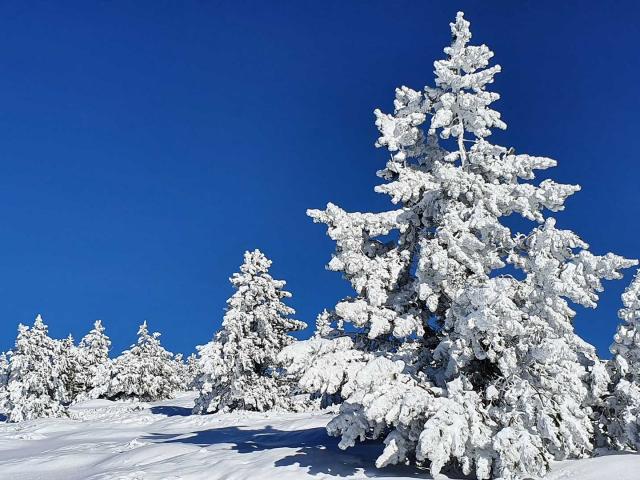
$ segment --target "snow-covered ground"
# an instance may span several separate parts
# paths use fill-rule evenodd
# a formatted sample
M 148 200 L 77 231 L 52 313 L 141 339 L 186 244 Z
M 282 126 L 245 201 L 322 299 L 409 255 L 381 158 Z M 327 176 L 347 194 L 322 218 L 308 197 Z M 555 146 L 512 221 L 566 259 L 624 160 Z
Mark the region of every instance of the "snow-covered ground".
M 395 467 L 378 470 L 372 465 L 381 448 L 375 443 L 362 445 L 344 452 L 337 449 L 337 440 L 326 435 L 324 427 L 331 416 L 323 414 L 264 414 L 242 413 L 202 416 L 189 415 L 194 395 L 186 393 L 171 401 L 152 403 L 118 403 L 101 400 L 84 403 L 72 408 L 71 419 L 46 419 L 15 424 L 0 424 L 0 480 L 97 480 L 116 479 L 149 480 L 195 479 L 209 480 L 312 479 L 405 479 L 430 478 L 426 471 L 408 467 Z M 555 480 L 636 480 L 640 479 L 640 455 L 611 455 L 586 460 L 562 462 L 556 465 L 548 478 Z

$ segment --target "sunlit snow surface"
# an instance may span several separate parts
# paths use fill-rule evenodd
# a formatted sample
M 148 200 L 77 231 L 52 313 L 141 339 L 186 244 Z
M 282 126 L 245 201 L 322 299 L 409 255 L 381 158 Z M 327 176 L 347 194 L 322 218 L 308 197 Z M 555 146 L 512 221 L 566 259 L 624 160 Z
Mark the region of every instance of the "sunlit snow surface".
M 100 480 L 115 479 L 160 480 L 185 479 L 220 480 L 273 479 L 281 480 L 306 479 L 403 479 L 430 478 L 427 471 L 406 467 L 396 467 L 376 470 L 373 464 L 381 449 L 379 443 L 364 444 L 344 452 L 337 449 L 337 440 L 327 436 L 324 427 L 331 416 L 320 414 L 265 414 L 243 413 L 201 416 L 190 415 L 193 394 L 183 394 L 174 400 L 152 403 L 124 403 L 99 400 L 87 402 L 72 408 L 72 419 L 47 419 L 14 424 L 0 424 L 0 480 Z M 611 455 L 586 460 L 562 462 L 556 465 L 548 478 L 555 480 L 600 480 L 604 478 L 619 480 L 640 480 L 640 455 Z

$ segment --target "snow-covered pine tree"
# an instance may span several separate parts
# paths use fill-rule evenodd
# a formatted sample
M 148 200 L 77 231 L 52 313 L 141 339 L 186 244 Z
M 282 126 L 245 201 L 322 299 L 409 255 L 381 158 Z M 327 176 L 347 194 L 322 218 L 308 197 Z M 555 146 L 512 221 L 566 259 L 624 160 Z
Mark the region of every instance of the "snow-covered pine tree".
M 182 353 L 178 353 L 174 355 L 174 360 L 178 376 L 180 380 L 179 391 L 187 390 L 190 383 L 189 373 L 188 370 L 188 366 L 184 360 L 184 357 Z
M 620 278 L 619 270 L 637 263 L 612 254 L 597 257 L 588 251 L 588 245 L 570 231 L 557 229 L 554 218 L 545 218 L 545 211 L 561 211 L 566 199 L 580 187 L 547 180 L 534 184 L 534 170 L 556 166 L 553 159 L 525 155 L 489 142 L 492 128 L 506 129 L 499 113 L 489 106 L 500 96 L 487 90 L 500 66 L 488 66 L 493 54 L 486 45 L 470 46 L 469 24 L 460 12 L 451 26 L 454 41 L 445 49 L 446 59 L 435 62 L 435 87 L 417 91 L 404 87 L 397 89 L 393 115 L 375 111 L 380 137 L 375 145 L 387 148 L 392 156 L 378 175 L 388 182 L 375 189 L 390 196 L 399 209 L 380 213 L 349 213 L 334 205 L 308 212 L 314 221 L 324 223 L 337 247 L 328 269 L 341 272 L 352 283 L 357 295 L 337 303 L 334 313 L 358 332 L 342 337 L 341 349 L 327 349 L 325 364 L 335 369 L 316 369 L 312 386 L 330 392 L 338 386 L 344 399 L 340 415 L 329 423 L 328 432 L 341 437 L 340 448 L 347 448 L 359 440 L 384 437 L 385 449 L 377 461 L 378 467 L 413 460 L 428 465 L 434 475 L 449 465 L 480 478 L 520 479 L 545 473 L 551 460 L 588 454 L 592 449 L 592 430 L 588 408 L 587 369 L 597 362 L 595 350 L 574 333 L 572 322 L 575 314 L 568 301 L 593 308 L 602 289 L 601 280 Z M 514 234 L 502 219 L 514 214 L 539 224 L 526 235 Z M 500 271 L 509 264 L 512 276 Z
M 149 334 L 146 320 L 138 329 L 138 341 L 113 361 L 111 377 L 107 397 L 114 399 L 135 399 L 143 401 L 155 401 L 170 398 L 180 389 L 182 380 L 179 374 L 179 369 L 173 355 L 162 347 L 159 339 L 160 333 Z
M 623 307 L 619 312 L 619 316 L 623 323 L 619 326 L 610 349 L 613 357 L 608 363 L 607 375 L 601 375 L 608 383 L 605 388 L 600 389 L 603 393 L 599 421 L 601 425 L 603 435 L 608 446 L 623 450 L 627 449 L 640 450 L 640 270 L 632 282 L 622 295 Z
M 198 380 L 199 394 L 193 412 L 201 414 L 239 409 L 263 411 L 274 408 L 289 408 L 290 381 L 282 375 L 277 356 L 283 348 L 295 340 L 288 333 L 307 327 L 303 322 L 289 318 L 295 311 L 281 301 L 292 295 L 284 289 L 286 281 L 272 279 L 268 272 L 272 262 L 259 250 L 244 253 L 244 261 L 239 273 L 235 273 L 230 280 L 236 291 L 228 301 L 221 329 L 210 343 L 198 348 L 199 353 L 201 374 Z
M 79 394 L 78 399 L 98 398 L 107 395 L 111 376 L 111 361 L 109 357 L 111 342 L 105 331 L 104 327 L 101 320 L 97 320 L 89 333 L 82 338 L 76 350 L 77 354 L 78 372 L 76 376 L 76 383 Z
M 2 396 L 2 392 L 6 387 L 8 380 L 9 370 L 9 366 L 8 353 L 3 351 L 0 355 L 0 399 Z
M 18 333 L 15 345 L 8 358 L 8 366 L 6 388 L 1 390 L 0 406 L 10 422 L 18 422 L 37 418 L 62 416 L 66 415 L 65 405 L 68 401 L 67 392 L 63 372 L 64 362 L 62 358 L 61 343 L 48 337 L 48 327 L 44 324 L 42 317 L 38 314 L 32 328 L 19 324 Z
M 79 352 L 73 337 L 70 333 L 63 341 L 55 340 L 59 345 L 60 350 L 61 372 L 62 378 L 67 392 L 66 397 L 69 402 L 73 402 L 82 391 L 82 387 L 78 382 L 78 378 L 81 368 L 79 362 Z
M 195 353 L 191 353 L 187 359 L 186 365 L 187 369 L 187 390 L 197 390 L 197 380 L 200 374 L 200 369 L 198 357 Z

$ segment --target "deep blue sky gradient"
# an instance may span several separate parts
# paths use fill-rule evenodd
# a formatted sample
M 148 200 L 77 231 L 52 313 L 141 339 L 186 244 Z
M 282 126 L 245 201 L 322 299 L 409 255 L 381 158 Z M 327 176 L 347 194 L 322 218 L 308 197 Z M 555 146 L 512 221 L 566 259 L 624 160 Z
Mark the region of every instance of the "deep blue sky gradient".
M 4 2 L 0 5 L 0 213 L 0 351 L 12 346 L 18 322 L 30 323 L 40 311 L 56 337 L 72 332 L 79 339 L 97 317 L 104 320 L 116 354 L 135 340 L 136 326 L 146 318 L 170 350 L 186 352 L 209 340 L 220 323 L 231 288 L 227 279 L 239 267 L 244 249 L 260 248 L 274 260 L 273 275 L 287 280 L 299 318 L 312 324 L 317 313 L 351 292 L 350 285 L 324 267 L 335 245 L 305 215 L 305 209 L 334 202 L 349 210 L 377 211 L 392 207 L 386 196 L 372 192 L 387 153 L 375 149 L 374 107 L 391 111 L 394 88 L 404 84 L 417 89 L 433 82 L 432 65 L 450 39 L 448 24 L 460 8 L 471 21 L 475 42 L 489 44 L 503 68 L 493 89 L 503 95 L 497 105 L 510 129 L 493 138 L 522 152 L 557 158 L 560 166 L 548 174 L 558 181 L 582 184 L 583 190 L 568 201 L 566 211 L 557 215 L 561 227 L 575 229 L 596 251 L 640 257 L 638 133 L 640 54 L 640 6 L 637 2 L 413 1 L 210 1 Z M 580 311 L 576 329 L 605 354 L 616 326 L 620 294 L 631 275 L 622 281 L 609 282 L 598 311 Z

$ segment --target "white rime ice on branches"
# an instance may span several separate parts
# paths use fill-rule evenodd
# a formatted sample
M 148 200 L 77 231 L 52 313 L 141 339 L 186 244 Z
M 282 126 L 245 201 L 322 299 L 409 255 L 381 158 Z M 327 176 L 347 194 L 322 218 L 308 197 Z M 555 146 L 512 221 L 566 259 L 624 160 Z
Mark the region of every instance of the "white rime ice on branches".
M 111 342 L 109 338 L 105 333 L 105 329 L 100 319 L 94 323 L 93 329 L 86 336 L 82 338 L 76 350 L 76 354 L 78 369 L 75 383 L 79 392 L 79 399 L 96 398 L 105 396 L 109 387 L 111 371 L 111 361 L 109 357 Z
M 604 392 L 601 407 L 601 415 L 600 419 L 607 446 L 619 449 L 640 449 L 640 270 L 622 296 L 623 308 L 619 312 L 619 317 L 624 323 L 619 326 L 610 349 L 614 356 L 608 363 L 608 368 L 599 378 L 606 385 L 599 388 L 599 392 Z
M 136 399 L 144 401 L 154 401 L 173 397 L 174 392 L 181 388 L 182 382 L 180 375 L 180 368 L 173 355 L 162 347 L 159 340 L 160 334 L 156 332 L 150 335 L 146 321 L 140 326 L 138 333 L 138 341 L 113 361 L 111 379 L 107 395 L 110 398 Z
M 282 364 L 286 366 L 288 374 L 293 378 L 297 380 L 298 384 L 304 391 L 311 392 L 320 398 L 320 407 L 342 402 L 342 389 L 349 376 L 365 365 L 365 358 L 361 350 L 367 347 L 361 344 L 361 349 L 355 348 L 354 342 L 367 342 L 361 335 L 345 336 L 343 326 L 343 321 L 334 314 L 325 310 L 316 318 L 316 329 L 312 338 L 304 341 L 297 341 L 284 348 L 278 357 Z
M 291 383 L 282 372 L 277 356 L 283 348 L 295 340 L 288 333 L 307 327 L 304 323 L 290 318 L 294 310 L 282 302 L 292 295 L 284 289 L 285 281 L 273 279 L 268 272 L 272 262 L 259 250 L 244 253 L 244 262 L 239 271 L 229 279 L 236 291 L 228 301 L 221 329 L 210 343 L 198 348 L 200 360 L 199 396 L 196 400 L 194 412 L 202 414 L 219 411 L 226 411 L 238 409 L 263 411 L 275 408 L 291 408 L 289 401 Z
M 5 382 L 0 392 L 0 409 L 6 413 L 8 422 L 17 422 L 38 418 L 62 416 L 66 415 L 65 404 L 69 401 L 67 387 L 65 383 L 64 368 L 65 364 L 62 353 L 62 343 L 53 339 L 48 336 L 48 327 L 44 324 L 42 317 L 38 314 L 32 327 L 20 325 L 18 329 L 18 334 L 14 348 L 9 352 L 4 374 Z
M 293 370 L 302 374 L 301 384 L 310 390 L 332 393 L 339 391 L 344 400 L 339 415 L 328 424 L 328 432 L 341 437 L 341 449 L 368 438 L 384 438 L 385 449 L 376 462 L 379 467 L 413 460 L 428 465 L 435 476 L 445 467 L 456 467 L 479 478 L 521 479 L 546 473 L 551 460 L 585 455 L 593 451 L 587 371 L 598 364 L 594 348 L 574 334 L 572 303 L 595 308 L 603 279 L 620 279 L 620 271 L 637 263 L 612 254 L 597 256 L 589 252 L 587 244 L 571 231 L 559 229 L 545 211 L 563 211 L 563 202 L 580 188 L 547 180 L 535 184 L 533 172 L 556 166 L 556 160 L 523 154 L 488 141 L 493 129 L 506 129 L 499 113 L 490 107 L 500 96 L 487 90 L 501 67 L 489 65 L 493 54 L 486 45 L 471 46 L 469 24 L 460 12 L 451 26 L 453 41 L 444 51 L 447 58 L 435 62 L 435 86 L 418 91 L 405 87 L 397 89 L 393 115 L 374 111 L 381 135 L 375 145 L 387 148 L 392 156 L 378 175 L 387 182 L 375 190 L 389 195 L 398 209 L 380 213 L 349 213 L 330 203 L 325 210 L 308 210 L 314 221 L 324 223 L 337 246 L 328 269 L 342 272 L 357 294 L 338 303 L 331 315 L 353 327 L 341 336 L 317 336 L 282 352 Z M 513 233 L 502 220 L 514 213 L 537 224 L 526 234 Z

